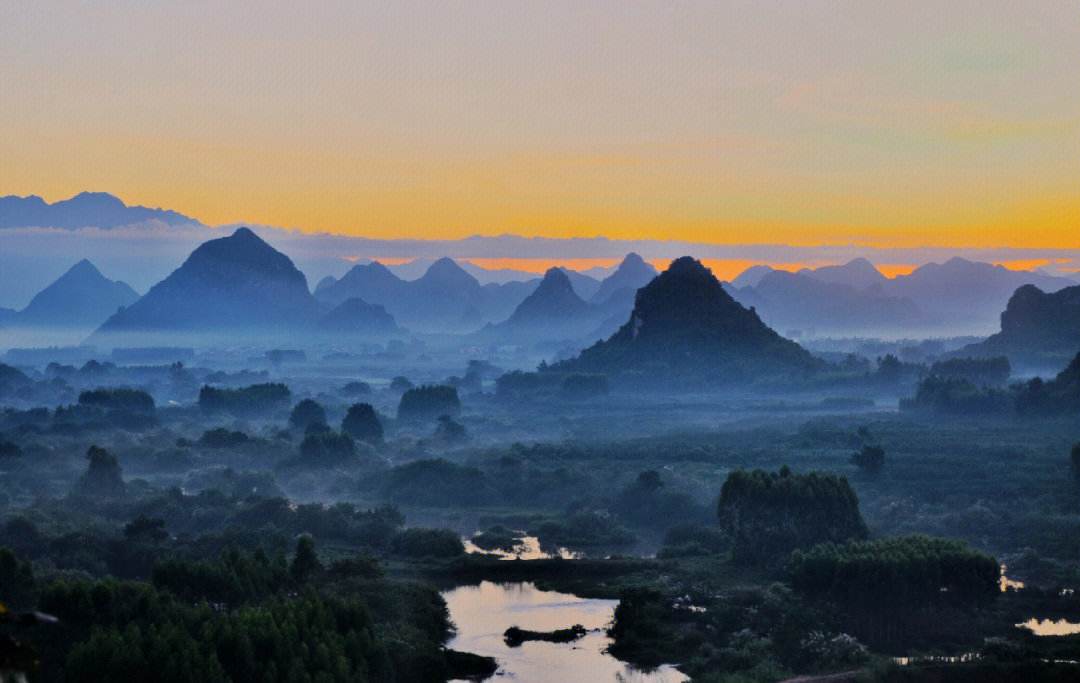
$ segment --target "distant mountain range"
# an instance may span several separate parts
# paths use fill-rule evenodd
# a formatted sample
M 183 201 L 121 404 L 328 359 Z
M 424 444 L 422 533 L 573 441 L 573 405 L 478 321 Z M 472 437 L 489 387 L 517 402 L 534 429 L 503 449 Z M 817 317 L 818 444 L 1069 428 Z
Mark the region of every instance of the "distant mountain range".
M 743 307 L 730 296 L 707 268 L 691 257 L 682 257 L 672 262 L 669 268 L 639 290 L 629 319 L 613 336 L 586 349 L 576 358 L 551 366 L 554 371 L 604 373 L 623 380 L 653 384 L 669 382 L 698 385 L 725 384 L 768 376 L 803 374 L 819 369 L 824 364 L 796 343 L 782 337 L 762 322 L 754 312 Z
M 168 225 L 200 225 L 199 221 L 174 211 L 140 206 L 129 206 L 112 194 L 98 192 L 82 192 L 69 199 L 50 203 L 35 195 L 24 197 L 9 195 L 0 198 L 0 228 L 35 227 L 47 227 L 73 229 L 85 227 L 112 228 L 150 221 L 159 221 Z
M 738 302 L 753 309 L 764 323 L 791 336 L 941 336 L 989 334 L 1014 291 L 1027 284 L 1049 294 L 1076 284 L 1073 280 L 1036 271 L 1020 271 L 960 258 L 924 265 L 905 275 L 888 279 L 864 257 L 840 265 L 786 272 L 761 265 L 749 268 L 723 287 Z M 369 262 L 355 265 L 340 278 L 324 277 L 312 296 L 293 262 L 281 254 L 292 269 L 290 284 L 279 273 L 261 272 L 244 262 L 230 275 L 233 291 L 206 302 L 199 314 L 208 325 L 215 316 L 236 325 L 247 325 L 245 315 L 252 310 L 236 300 L 241 291 L 249 291 L 257 305 L 262 277 L 282 288 L 265 316 L 255 316 L 276 328 L 286 308 L 300 310 L 315 323 L 352 298 L 360 301 L 338 311 L 340 326 L 347 318 L 381 326 L 377 306 L 397 324 L 411 331 L 469 333 L 488 326 L 509 331 L 517 310 L 547 279 L 511 269 L 488 271 L 466 261 L 424 257 L 397 266 Z M 0 307 L 0 328 L 93 328 L 111 316 L 108 329 L 147 324 L 157 329 L 168 324 L 182 327 L 194 303 L 180 301 L 180 282 L 203 283 L 205 295 L 226 281 L 225 267 L 200 266 L 201 247 L 190 254 L 201 271 L 190 277 L 184 266 L 157 285 L 162 289 L 132 311 L 113 316 L 121 306 L 133 307 L 138 298 L 130 286 L 104 278 L 87 260 L 41 291 L 23 311 Z M 110 194 L 85 192 L 51 204 L 37 197 L 0 197 L 0 228 L 52 226 L 47 235 L 65 235 L 65 241 L 51 243 L 58 254 L 78 243 L 78 228 L 94 226 L 106 229 L 151 221 L 196 229 L 168 231 L 173 238 L 161 243 L 187 252 L 202 236 L 199 221 L 174 211 L 128 205 Z M 575 333 L 579 341 L 608 337 L 623 324 L 634 306 L 637 291 L 657 276 L 653 266 L 633 252 L 616 267 L 582 272 L 560 269 L 588 313 L 564 317 L 562 325 L 537 326 L 547 336 Z M 26 286 L 42 270 L 17 256 L 34 246 L 29 242 L 0 256 L 4 271 L 10 275 L 8 301 L 24 301 L 33 290 Z M 287 245 L 307 245 L 318 236 L 287 235 Z M 139 254 L 168 263 L 157 255 L 157 243 L 140 246 Z M 176 303 L 156 309 L 163 293 L 174 290 Z M 523 248 L 544 241 L 506 237 Z M 567 298 L 550 310 L 580 308 Z M 12 244 L 33 231 L 7 232 Z M 114 262 L 97 244 L 94 258 Z M 342 250 L 350 238 L 322 236 L 324 241 L 342 240 Z M 479 245 L 485 238 L 469 238 L 460 242 Z M 562 291 L 551 282 L 549 291 Z
M 504 321 L 551 275 L 550 270 L 544 278 L 482 284 L 461 265 L 448 257 L 432 261 L 422 275 L 412 280 L 403 279 L 390 268 L 376 261 L 355 265 L 339 279 L 323 278 L 315 289 L 315 298 L 327 305 L 336 305 L 348 298 L 359 297 L 368 302 L 381 305 L 405 326 L 418 331 L 441 331 L 470 332 L 486 324 Z M 573 293 L 582 301 L 599 299 L 598 293 L 617 289 L 623 284 L 641 286 L 656 272 L 644 264 L 644 270 L 632 262 L 625 270 L 622 265 L 604 283 L 568 269 L 555 268 L 569 284 Z
M 756 265 L 735 279 L 727 288 L 731 295 L 746 306 L 752 306 L 770 325 L 789 332 L 807 332 L 819 335 L 910 335 L 933 334 L 935 330 L 948 330 L 951 335 L 987 333 L 1015 289 L 1030 283 L 1050 292 L 1077 284 L 1071 280 L 1032 271 L 1013 271 L 1000 266 L 954 258 L 942 264 L 926 264 L 905 275 L 887 279 L 866 259 L 856 259 L 840 266 L 830 266 L 790 273 Z

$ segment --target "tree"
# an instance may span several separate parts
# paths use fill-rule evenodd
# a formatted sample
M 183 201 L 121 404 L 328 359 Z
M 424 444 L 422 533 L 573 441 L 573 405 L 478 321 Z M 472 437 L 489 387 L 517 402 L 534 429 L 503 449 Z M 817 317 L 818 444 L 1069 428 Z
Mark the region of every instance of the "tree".
M 914 535 L 870 541 L 855 541 L 844 544 L 826 543 L 792 553 L 788 566 L 792 588 L 802 596 L 830 603 L 837 608 L 844 627 L 864 639 L 883 646 L 900 641 L 913 632 L 933 633 L 956 610 L 978 607 L 1000 595 L 1000 566 L 995 558 L 971 548 L 961 541 Z M 966 613 L 961 618 L 966 626 L 971 623 L 971 617 Z
M 340 392 L 348 397 L 366 395 L 372 393 L 372 388 L 367 382 L 359 381 L 351 381 L 344 385 Z
M 778 472 L 736 470 L 729 475 L 722 488 L 718 509 L 721 526 L 732 540 L 733 559 L 742 564 L 765 565 L 781 562 L 794 550 L 825 542 L 837 543 L 866 537 L 867 529 L 859 510 L 858 499 L 845 477 L 814 472 L 803 475 L 793 473 L 785 466 Z
M 442 385 L 427 385 L 407 390 L 402 396 L 398 410 L 398 418 L 405 420 L 430 420 L 445 415 L 453 417 L 460 413 L 461 405 L 456 387 Z
M 203 412 L 216 413 L 224 412 L 243 417 L 264 414 L 288 407 L 291 395 L 289 388 L 283 383 L 263 383 L 236 389 L 225 389 L 204 385 L 199 394 L 198 403 Z
M 395 376 L 390 383 L 389 387 L 391 391 L 400 392 L 404 392 L 414 387 L 412 382 L 407 378 L 403 376 Z
M 609 391 L 609 383 L 605 374 L 574 373 L 566 376 L 561 382 L 561 392 L 564 397 L 571 399 L 586 399 L 606 395 Z
M 961 541 L 916 535 L 870 541 L 855 541 L 840 545 L 829 543 L 817 545 L 806 551 L 797 550 L 792 555 L 788 568 L 795 591 L 814 597 L 824 597 L 846 605 L 876 611 L 886 606 L 897 607 L 948 603 L 973 604 L 992 598 L 1000 593 L 1000 566 L 994 558 L 971 548 Z
M 110 410 L 117 410 L 141 413 L 152 413 L 155 409 L 155 402 L 151 395 L 142 390 L 127 388 L 100 388 L 95 390 L 83 391 L 79 396 L 78 402 L 82 405 L 96 406 Z
M 351 436 L 347 434 L 330 431 L 318 433 L 311 433 L 306 435 L 300 447 L 300 453 L 304 461 L 311 464 L 327 466 L 331 466 L 344 463 L 355 457 L 355 444 Z
M 124 537 L 130 540 L 144 540 L 154 542 L 159 542 L 166 539 L 169 535 L 165 528 L 165 521 L 159 518 L 150 518 L 144 515 L 140 515 L 124 526 Z
M 224 428 L 216 428 L 205 431 L 198 441 L 198 445 L 208 448 L 233 448 L 246 444 L 251 440 L 248 435 L 240 431 L 235 431 Z
M 443 415 L 438 418 L 438 424 L 435 431 L 435 439 L 444 443 L 449 444 L 459 443 L 467 440 L 468 438 L 466 430 L 464 426 L 447 415 Z
M 851 456 L 851 462 L 861 470 L 870 474 L 877 474 L 882 468 L 885 461 L 885 450 L 879 446 L 864 445 L 862 449 Z
M 302 399 L 293 409 L 290 415 L 289 420 L 290 425 L 296 429 L 303 430 L 312 424 L 326 424 L 326 410 L 318 403 L 311 399 Z
M 33 567 L 29 561 L 22 561 L 8 548 L 0 547 L 0 600 L 9 605 L 20 606 L 27 604 L 32 598 L 34 583 Z M 4 614 L 0 609 L 0 615 Z
M 1080 441 L 1072 446 L 1070 457 L 1073 471 L 1075 477 L 1080 481 Z
M 74 491 L 77 495 L 112 498 L 122 496 L 125 492 L 125 485 L 122 478 L 121 469 L 117 460 L 114 456 L 104 449 L 94 445 L 89 448 L 86 455 L 88 462 L 88 469 L 76 483 Z
M 293 580 L 298 583 L 304 583 L 316 572 L 321 571 L 322 567 L 315 550 L 314 541 L 310 535 L 304 534 L 297 541 L 295 553 L 289 569 Z
M 464 546 L 459 535 L 451 530 L 443 529 L 417 528 L 413 527 L 400 532 L 391 540 L 391 548 L 394 553 L 410 557 L 455 557 L 464 554 Z
M 341 424 L 341 430 L 358 440 L 373 444 L 382 443 L 384 434 L 382 425 L 378 418 L 372 405 L 368 403 L 357 403 L 350 406 Z

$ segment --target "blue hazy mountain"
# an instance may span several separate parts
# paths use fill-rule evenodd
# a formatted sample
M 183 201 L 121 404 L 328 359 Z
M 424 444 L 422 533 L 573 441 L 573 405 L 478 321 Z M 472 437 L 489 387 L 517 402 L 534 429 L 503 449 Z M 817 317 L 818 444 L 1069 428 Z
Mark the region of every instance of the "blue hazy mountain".
M 200 225 L 199 221 L 171 210 L 126 205 L 122 200 L 110 194 L 99 192 L 82 192 L 69 199 L 50 203 L 35 195 L 24 197 L 9 195 L 0 198 L 0 228 L 29 227 L 51 227 L 72 229 L 86 227 L 111 228 L 154 220 L 170 225 Z
M 36 295 L 25 308 L 18 312 L 11 324 L 26 328 L 94 329 L 122 307 L 130 305 L 140 297 L 127 283 L 107 279 L 89 260 L 83 259 Z
M 856 258 L 844 264 L 831 266 L 824 266 L 813 269 L 804 268 L 797 272 L 801 275 L 805 275 L 819 281 L 828 283 L 845 285 L 857 289 L 866 289 L 871 287 L 884 285 L 888 280 L 870 261 L 864 258 Z
M 1080 352 L 1080 286 L 1066 287 L 1050 294 L 1033 285 L 1024 285 L 1014 292 L 1000 316 L 1000 331 L 980 343 L 970 345 L 956 352 L 956 356 L 969 356 L 988 357 L 1006 355 L 1015 366 L 1034 370 L 1059 369 Z
M 1000 313 L 1016 290 L 1024 285 L 1033 285 L 1046 292 L 1052 292 L 1077 284 L 1067 278 L 1052 276 L 1036 271 L 1020 271 L 1007 269 L 1003 266 L 957 258 L 953 258 L 942 264 L 931 263 L 920 267 L 908 275 L 896 277 L 885 284 L 884 291 L 894 296 L 905 297 L 913 301 L 928 315 L 947 324 L 959 324 L 986 330 L 993 329 Z
M 763 320 L 782 330 L 799 329 L 824 334 L 860 335 L 865 334 L 984 334 L 994 328 L 999 314 L 1017 288 L 1025 284 L 1033 284 L 1047 291 L 1056 291 L 1076 282 L 1036 271 L 1014 271 L 997 265 L 954 258 L 942 264 L 929 263 L 906 275 L 886 279 L 867 259 L 856 259 L 842 265 L 800 270 L 796 273 L 774 270 L 766 266 L 755 266 L 734 279 L 727 289 L 742 305 L 755 307 Z
M 376 336 L 395 334 L 402 332 L 393 317 L 380 305 L 368 303 L 357 297 L 353 297 L 344 301 L 321 317 L 318 322 L 318 327 L 321 331 L 331 333 Z
M 560 268 L 552 268 L 547 271 L 537 287 L 516 308 L 507 321 L 510 326 L 518 328 L 561 325 L 593 316 L 593 310 L 576 292 L 565 270 Z
M 425 331 L 472 331 L 488 322 L 503 320 L 536 288 L 538 281 L 482 284 L 451 258 L 441 258 L 431 263 L 423 275 L 414 280 L 404 280 L 379 262 L 355 265 L 339 279 L 320 282 L 315 295 L 324 306 L 336 306 L 350 298 L 357 297 L 368 303 L 382 306 L 400 323 L 410 328 Z
M 783 330 L 798 329 L 829 333 L 850 334 L 874 330 L 893 333 L 927 324 L 926 317 L 915 303 L 908 299 L 888 295 L 878 287 L 858 288 L 850 284 L 819 279 L 809 274 L 774 270 L 765 274 L 755 287 L 737 291 L 732 295 L 744 305 L 755 307 L 762 319 L 771 325 Z
M 641 258 L 638 254 L 632 252 L 626 256 L 613 273 L 602 281 L 596 291 L 589 299 L 593 304 L 602 304 L 622 289 L 624 298 L 626 290 L 636 291 L 650 282 L 657 274 L 656 269 Z
M 531 345 L 559 340 L 570 341 L 581 339 L 597 326 L 602 319 L 603 310 L 586 302 L 576 291 L 567 273 L 563 268 L 555 267 L 549 269 L 532 290 L 503 322 L 488 325 L 478 332 L 478 339 L 483 342 Z
M 308 290 L 306 279 L 289 258 L 269 245 L 248 228 L 239 228 L 230 236 L 208 241 L 196 248 L 182 265 L 166 278 L 152 287 L 141 299 L 109 318 L 94 335 L 99 339 L 120 335 L 185 332 L 193 335 L 272 334 L 293 332 L 314 323 L 318 313 L 318 304 Z

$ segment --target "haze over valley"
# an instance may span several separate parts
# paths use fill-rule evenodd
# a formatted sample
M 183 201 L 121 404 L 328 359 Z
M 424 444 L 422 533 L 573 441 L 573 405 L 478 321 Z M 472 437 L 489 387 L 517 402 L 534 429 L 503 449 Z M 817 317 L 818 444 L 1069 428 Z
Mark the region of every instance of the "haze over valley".
M 962 683 L 1080 681 L 1080 60 L 1080 7 L 1074 2 L 544 2 L 73 2 L 0 4 L 0 683 Z

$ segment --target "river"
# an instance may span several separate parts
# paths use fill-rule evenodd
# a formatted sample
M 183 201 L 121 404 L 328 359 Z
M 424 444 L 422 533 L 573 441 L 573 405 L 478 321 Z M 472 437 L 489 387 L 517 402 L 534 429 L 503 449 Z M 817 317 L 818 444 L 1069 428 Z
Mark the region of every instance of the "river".
M 639 670 L 605 652 L 611 641 L 605 631 L 612 619 L 617 600 L 587 599 L 564 593 L 540 590 L 531 582 L 496 583 L 485 581 L 478 585 L 457 587 L 443 593 L 458 634 L 447 644 L 452 649 L 494 657 L 500 666 L 497 678 L 525 683 L 680 683 L 688 678 L 672 666 L 664 666 L 652 671 Z M 512 625 L 539 632 L 569 627 L 579 623 L 590 631 L 584 637 L 572 643 L 526 642 L 518 647 L 509 647 L 503 640 L 503 632 Z

